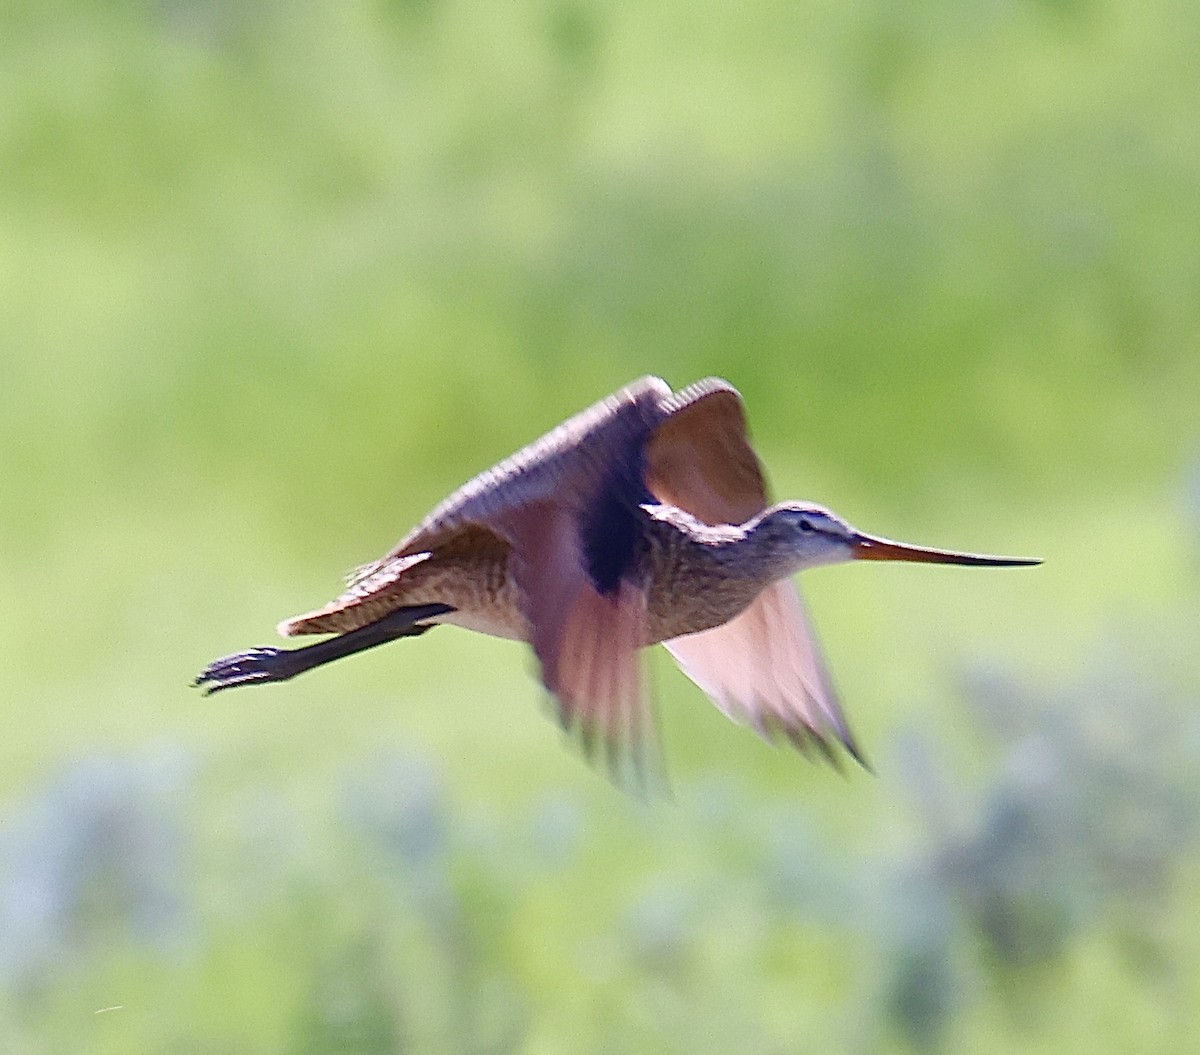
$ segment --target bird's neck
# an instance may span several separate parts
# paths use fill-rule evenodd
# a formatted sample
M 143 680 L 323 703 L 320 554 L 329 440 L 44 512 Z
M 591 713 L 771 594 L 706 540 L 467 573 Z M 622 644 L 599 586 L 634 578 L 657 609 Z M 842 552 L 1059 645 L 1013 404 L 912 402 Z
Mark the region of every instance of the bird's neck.
M 738 581 L 761 588 L 789 575 L 795 570 L 793 556 L 781 550 L 762 528 L 762 516 L 757 516 L 741 525 L 707 525 L 687 512 L 672 506 L 657 506 L 650 510 L 651 517 L 658 522 L 682 549 L 689 551 L 688 559 L 709 567 L 712 572 L 727 581 Z

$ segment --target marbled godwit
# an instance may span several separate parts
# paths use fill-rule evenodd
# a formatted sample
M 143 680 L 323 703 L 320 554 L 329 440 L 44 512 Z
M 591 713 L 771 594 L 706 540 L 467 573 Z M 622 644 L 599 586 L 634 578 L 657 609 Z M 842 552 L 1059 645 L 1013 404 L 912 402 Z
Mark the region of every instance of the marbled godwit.
M 830 756 L 832 736 L 860 761 L 791 575 L 808 567 L 857 559 L 993 566 L 1034 565 L 1037 560 L 979 555 L 911 546 L 863 534 L 821 506 L 791 502 L 769 506 L 762 467 L 748 440 L 743 403 L 736 389 L 716 378 L 702 381 L 676 393 L 659 378 L 646 377 L 598 403 L 458 489 L 385 556 L 354 573 L 343 595 L 324 607 L 280 623 L 281 635 L 338 635 L 299 649 L 258 648 L 214 661 L 195 680 L 209 691 L 288 679 L 316 666 L 444 623 L 531 643 L 565 728 L 578 728 L 586 747 L 601 738 L 611 750 L 625 743 L 637 754 L 652 735 L 638 651 L 659 641 L 722 711 L 768 738 L 780 733 L 802 749 L 813 744 Z

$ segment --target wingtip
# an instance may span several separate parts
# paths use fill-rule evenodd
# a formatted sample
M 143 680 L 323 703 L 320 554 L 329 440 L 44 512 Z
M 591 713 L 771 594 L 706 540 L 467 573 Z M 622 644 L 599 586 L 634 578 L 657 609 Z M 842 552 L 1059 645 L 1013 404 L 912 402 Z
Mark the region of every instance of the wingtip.
M 818 729 L 808 726 L 787 725 L 774 727 L 781 730 L 787 741 L 807 759 L 813 761 L 817 755 L 838 772 L 847 775 L 843 758 L 847 755 L 869 774 L 874 775 L 875 771 L 865 753 L 847 727 Z M 773 742 L 773 737 L 763 730 L 759 732 L 769 742 Z
M 866 772 L 871 776 L 875 776 L 876 772 L 872 763 L 851 733 L 847 729 L 840 737 L 840 741 L 847 754 Z

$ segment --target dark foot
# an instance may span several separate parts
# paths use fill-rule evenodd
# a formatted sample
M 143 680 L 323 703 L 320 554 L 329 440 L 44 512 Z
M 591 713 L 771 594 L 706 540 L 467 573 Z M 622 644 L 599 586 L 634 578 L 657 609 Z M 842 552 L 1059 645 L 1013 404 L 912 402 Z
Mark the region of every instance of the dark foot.
M 272 647 L 260 647 L 228 656 L 214 661 L 193 680 L 193 686 L 203 687 L 206 695 L 225 689 L 242 685 L 287 680 L 300 671 L 292 659 L 293 651 Z

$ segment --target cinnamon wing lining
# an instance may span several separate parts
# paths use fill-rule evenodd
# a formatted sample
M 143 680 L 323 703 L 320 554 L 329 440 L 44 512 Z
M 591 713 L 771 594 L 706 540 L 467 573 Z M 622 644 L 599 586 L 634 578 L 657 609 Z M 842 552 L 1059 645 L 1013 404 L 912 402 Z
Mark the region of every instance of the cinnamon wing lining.
M 571 510 L 540 501 L 508 512 L 492 524 L 512 545 L 512 569 L 530 627 L 530 642 L 541 666 L 542 681 L 558 703 L 560 721 L 567 732 L 577 734 L 587 756 L 592 757 L 598 743 L 603 744 L 611 771 L 617 776 L 622 756 L 627 754 L 640 778 L 657 756 L 657 743 L 639 656 L 646 634 L 646 597 L 644 588 L 623 577 L 611 591 L 602 594 L 595 588 L 587 570 L 576 516 Z
M 814 744 L 829 754 L 827 737 L 833 733 L 858 761 L 863 759 L 849 731 L 797 588 L 788 580 L 767 587 L 741 615 L 721 626 L 664 643 L 686 674 L 730 717 L 749 724 L 769 739 L 777 729 L 800 748 Z M 769 499 L 762 465 L 750 444 L 742 400 L 734 388 L 719 379 L 707 379 L 676 394 L 666 405 L 668 415 L 647 443 L 646 480 L 649 490 L 662 502 L 678 506 L 707 524 L 742 524 L 765 509 Z
M 720 379 L 710 378 L 681 391 L 665 403 L 666 416 L 646 444 L 646 486 L 662 502 L 679 506 L 706 524 L 740 524 L 764 510 L 769 500 L 762 465 L 749 442 L 743 404 L 737 391 Z
M 645 591 L 625 580 L 612 595 L 600 595 L 586 583 L 578 590 L 562 628 L 553 670 L 553 683 L 547 682 L 559 702 L 561 720 L 566 731 L 577 733 L 586 756 L 592 759 L 601 744 L 610 768 L 616 776 L 623 756 L 628 755 L 640 780 L 658 754 L 639 652 L 644 640 L 646 620 Z

